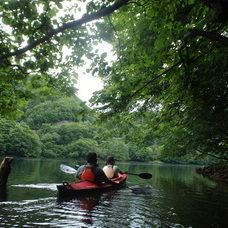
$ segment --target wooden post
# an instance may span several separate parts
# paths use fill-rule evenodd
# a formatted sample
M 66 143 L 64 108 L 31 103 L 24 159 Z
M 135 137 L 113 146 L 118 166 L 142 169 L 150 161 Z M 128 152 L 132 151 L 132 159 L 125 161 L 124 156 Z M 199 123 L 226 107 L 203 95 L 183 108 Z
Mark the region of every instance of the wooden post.
M 1 163 L 0 164 L 0 202 L 2 201 L 6 201 L 7 199 L 7 191 L 6 186 L 9 174 L 10 174 L 11 168 L 11 162 L 15 159 L 12 157 L 5 157 Z
M 1 163 L 0 166 L 0 186 L 6 186 L 9 174 L 10 174 L 11 168 L 11 162 L 15 159 L 12 157 L 5 157 Z

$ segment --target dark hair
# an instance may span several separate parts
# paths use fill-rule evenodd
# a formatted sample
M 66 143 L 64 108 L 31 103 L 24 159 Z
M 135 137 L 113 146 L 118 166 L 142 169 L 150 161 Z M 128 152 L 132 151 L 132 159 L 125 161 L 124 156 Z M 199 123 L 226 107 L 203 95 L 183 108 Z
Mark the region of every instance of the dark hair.
M 89 152 L 91 153 L 88 153 L 86 157 L 86 161 L 91 164 L 96 164 L 97 162 L 97 154 L 93 152 Z
M 106 162 L 107 164 L 111 162 L 115 162 L 115 158 L 111 156 L 107 158 Z

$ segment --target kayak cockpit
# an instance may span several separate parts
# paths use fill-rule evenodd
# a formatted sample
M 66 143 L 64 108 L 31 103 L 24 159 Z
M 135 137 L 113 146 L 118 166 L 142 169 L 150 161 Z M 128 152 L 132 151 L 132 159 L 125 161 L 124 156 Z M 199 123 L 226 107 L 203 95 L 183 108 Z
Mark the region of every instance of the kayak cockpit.
M 116 185 L 108 184 L 104 183 L 100 185 L 93 183 L 89 181 L 82 181 L 73 183 L 63 182 L 63 184 L 59 185 L 57 185 L 58 195 L 58 197 L 80 196 L 83 195 L 109 191 L 110 190 L 117 189 L 124 185 L 126 181 L 127 175 L 128 174 L 119 174 L 119 176 L 115 178 L 111 179 L 114 181 L 118 183 L 118 185 Z

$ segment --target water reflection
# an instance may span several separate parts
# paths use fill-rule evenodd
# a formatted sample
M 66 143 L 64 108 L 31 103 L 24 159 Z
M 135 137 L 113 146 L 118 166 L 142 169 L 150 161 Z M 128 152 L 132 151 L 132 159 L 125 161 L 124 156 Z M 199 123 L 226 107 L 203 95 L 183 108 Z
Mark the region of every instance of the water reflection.
M 65 213 L 66 212 L 72 214 L 76 213 L 80 216 L 77 217 L 77 220 L 87 224 L 93 225 L 93 210 L 95 206 L 99 204 L 100 197 L 98 196 L 96 197 L 84 197 L 80 198 L 72 199 L 68 201 L 63 201 L 60 203 L 59 201 L 59 205 L 58 210 L 61 210 L 61 213 Z
M 169 209 L 172 216 L 171 220 L 177 222 L 181 224 L 185 227 L 226 227 L 227 223 L 228 207 L 227 209 L 228 201 L 227 195 L 223 195 L 224 191 L 221 189 L 221 185 L 201 178 L 202 177 L 196 176 L 188 175 L 184 177 L 180 175 L 175 176 L 175 170 L 172 174 L 172 178 L 168 178 L 165 176 L 159 178 L 156 182 L 157 187 L 162 190 L 159 193 L 160 200 L 159 201 L 158 208 L 165 208 Z M 215 226 L 212 224 L 220 224 L 219 226 Z
M 63 173 L 59 170 L 59 166 L 63 161 L 57 160 L 15 159 L 9 179 L 6 195 L 2 194 L 4 200 L 0 204 L 0 227 L 56 227 L 115 227 L 189 227 L 211 227 L 222 228 L 227 226 L 228 222 L 228 188 L 210 181 L 195 173 L 197 167 L 189 166 L 161 165 L 122 163 L 118 164 L 121 169 L 134 173 L 141 173 L 145 172 L 152 173 L 154 177 L 149 180 L 145 180 L 135 176 L 128 176 L 127 181 L 127 188 L 94 196 L 89 196 L 58 201 L 56 185 L 60 183 L 64 180 L 70 182 L 74 182 L 74 176 Z M 132 191 L 133 188 L 145 189 L 149 190 L 152 194 L 137 194 Z M 64 161 L 64 163 L 74 167 L 75 160 Z
M 7 201 L 7 187 L 5 186 L 0 186 L 0 202 Z
M 117 191 L 109 191 L 111 192 L 103 193 L 99 193 L 91 195 L 77 197 L 73 197 L 67 198 L 66 197 L 57 199 L 57 203 L 59 204 L 58 209 L 61 210 L 61 213 L 69 212 L 69 210 L 71 214 L 76 212 L 79 216 L 80 215 L 77 219 L 79 221 L 84 223 L 88 225 L 93 225 L 94 221 L 94 219 L 96 219 L 97 212 L 99 211 L 98 206 L 102 206 L 102 208 L 105 204 L 105 207 L 112 208 L 112 202 L 114 199 L 117 193 Z
M 130 189 L 131 189 L 131 190 L 134 194 L 138 194 L 151 195 L 152 193 L 152 191 L 148 188 L 142 188 L 137 187 L 135 188 L 136 187 L 132 188 L 127 187 Z

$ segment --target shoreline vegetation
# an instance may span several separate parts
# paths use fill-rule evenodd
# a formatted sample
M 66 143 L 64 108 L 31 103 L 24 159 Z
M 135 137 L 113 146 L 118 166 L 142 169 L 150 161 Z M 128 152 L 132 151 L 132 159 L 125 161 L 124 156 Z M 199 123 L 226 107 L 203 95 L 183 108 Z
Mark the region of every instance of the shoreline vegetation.
M 222 162 L 224 163 L 219 163 L 211 165 L 196 169 L 196 173 L 200 174 L 209 179 L 219 183 L 223 183 L 228 184 L 228 162 Z
M 220 183 L 228 184 L 228 162 L 221 162 L 223 163 L 218 163 L 206 166 L 205 166 L 202 168 L 198 168 L 196 169 L 196 173 L 200 175 L 203 175 L 203 177 L 207 178 L 213 181 Z M 161 161 L 157 160 L 155 160 L 150 164 L 173 164 L 171 163 L 165 163 Z M 3 158 L 4 161 L 4 159 L 5 158 L 0 156 L 0 164 Z M 45 159 L 50 159 L 48 158 L 47 158 Z

